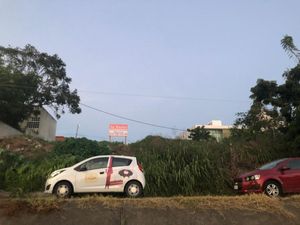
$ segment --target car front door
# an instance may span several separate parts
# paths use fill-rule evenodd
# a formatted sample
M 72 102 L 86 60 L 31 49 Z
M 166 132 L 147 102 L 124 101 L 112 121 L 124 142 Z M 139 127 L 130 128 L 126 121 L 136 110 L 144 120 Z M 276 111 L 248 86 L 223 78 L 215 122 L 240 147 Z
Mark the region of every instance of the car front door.
M 76 172 L 76 191 L 79 192 L 100 192 L 104 190 L 105 188 L 106 177 L 106 173 L 108 162 L 109 157 L 98 157 L 100 158 L 95 158 L 88 161 L 75 168 Z
M 300 192 L 300 159 L 292 159 L 288 161 L 284 169 L 281 173 L 280 177 L 283 182 L 284 191 L 294 193 Z

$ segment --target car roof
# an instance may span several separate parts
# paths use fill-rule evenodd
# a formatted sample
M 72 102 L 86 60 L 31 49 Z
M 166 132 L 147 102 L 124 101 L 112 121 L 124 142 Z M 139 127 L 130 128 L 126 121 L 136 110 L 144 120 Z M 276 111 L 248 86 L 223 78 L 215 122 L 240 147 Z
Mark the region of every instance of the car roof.
M 84 160 L 90 159 L 102 157 L 117 157 L 124 158 L 133 159 L 137 157 L 132 156 L 118 155 L 97 155 L 99 156 L 94 156 L 86 159 Z

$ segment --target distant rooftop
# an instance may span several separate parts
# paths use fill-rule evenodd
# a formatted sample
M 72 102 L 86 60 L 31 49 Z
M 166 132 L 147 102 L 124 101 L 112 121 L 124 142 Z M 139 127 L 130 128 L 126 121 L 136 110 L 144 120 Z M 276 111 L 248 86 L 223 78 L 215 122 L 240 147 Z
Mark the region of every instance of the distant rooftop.
M 194 128 L 199 127 L 205 126 L 203 127 L 206 129 L 230 129 L 233 127 L 230 125 L 223 125 L 221 120 L 213 120 L 206 125 L 194 125 Z

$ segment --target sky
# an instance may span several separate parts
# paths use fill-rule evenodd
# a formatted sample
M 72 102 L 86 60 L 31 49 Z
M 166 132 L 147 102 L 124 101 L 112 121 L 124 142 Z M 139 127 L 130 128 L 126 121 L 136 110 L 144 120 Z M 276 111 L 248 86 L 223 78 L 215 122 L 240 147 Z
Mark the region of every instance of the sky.
M 279 83 L 283 82 L 282 73 L 296 64 L 289 58 L 280 45 L 280 40 L 287 34 L 292 36 L 296 45 L 300 46 L 300 1 L 294 0 L 283 1 L 279 0 L 224 1 L 178 0 L 91 0 L 85 1 L 77 0 L 0 0 L 0 46 L 24 47 L 27 43 L 35 46 L 39 51 L 58 55 L 66 63 L 67 75 L 72 78 L 71 88 L 78 90 L 82 104 L 101 110 L 97 111 L 82 105 L 82 113 L 73 115 L 67 112 L 57 122 L 57 135 L 75 136 L 77 125 L 79 125 L 79 136 L 97 140 L 108 140 L 108 127 L 110 123 L 129 124 L 129 142 L 140 140 L 149 135 L 159 135 L 170 138 L 176 137 L 180 132 L 197 124 L 206 124 L 212 120 L 220 120 L 226 125 L 234 124 L 236 113 L 248 111 L 251 102 L 249 98 L 250 90 L 256 83 L 257 79 L 275 80 Z M 168 127 L 173 129 L 159 128 L 114 117 L 100 111 L 106 112 L 139 121 Z

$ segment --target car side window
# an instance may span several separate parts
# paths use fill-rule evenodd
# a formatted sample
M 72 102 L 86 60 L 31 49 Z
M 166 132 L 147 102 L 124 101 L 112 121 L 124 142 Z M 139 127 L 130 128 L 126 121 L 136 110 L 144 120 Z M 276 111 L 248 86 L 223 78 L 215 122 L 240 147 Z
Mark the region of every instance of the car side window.
M 300 159 L 294 159 L 290 161 L 289 161 L 287 166 L 291 169 L 300 169 Z
M 103 157 L 105 158 L 96 158 L 88 161 L 80 165 L 78 169 L 76 170 L 82 171 L 93 170 L 97 169 L 106 168 L 107 166 L 108 161 L 108 157 Z
M 121 158 L 113 157 L 112 166 L 115 167 L 129 166 L 131 164 L 132 160 L 130 159 L 125 158 Z

